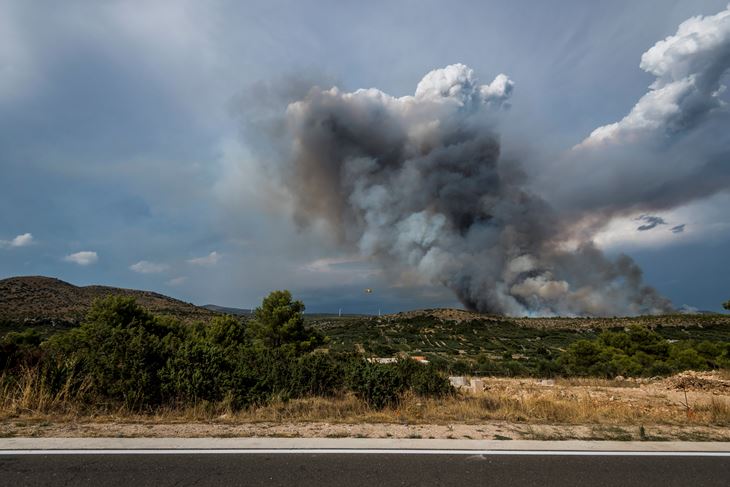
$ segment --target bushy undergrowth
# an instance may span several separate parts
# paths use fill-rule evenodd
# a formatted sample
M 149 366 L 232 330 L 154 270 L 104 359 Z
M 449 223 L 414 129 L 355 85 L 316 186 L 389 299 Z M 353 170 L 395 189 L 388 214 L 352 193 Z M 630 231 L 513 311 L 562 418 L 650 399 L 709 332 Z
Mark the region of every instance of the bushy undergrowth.
M 603 332 L 596 340 L 580 340 L 573 343 L 552 364 L 552 372 L 568 376 L 590 376 L 611 378 L 619 375 L 628 376 L 648 376 L 665 375 L 685 370 L 706 370 L 722 368 L 730 368 L 730 342 L 720 342 L 685 340 L 674 342 L 664 339 L 657 333 L 644 327 L 634 326 L 625 331 L 617 332 Z
M 306 330 L 301 319 L 302 304 L 290 301 L 290 294 L 272 294 L 269 308 L 259 315 L 263 317 L 253 328 L 232 317 L 218 317 L 208 326 L 182 325 L 174 320 L 152 316 L 129 298 L 112 297 L 95 303 L 81 327 L 57 334 L 43 342 L 31 332 L 7 335 L 0 344 L 0 360 L 6 382 L 27 371 L 41 376 L 41 382 L 52 395 L 63 388 L 73 400 L 88 404 L 116 404 L 131 410 L 149 410 L 162 406 L 187 406 L 204 402 L 226 402 L 235 409 L 265 404 L 271 401 L 309 396 L 331 396 L 351 390 L 371 407 L 378 408 L 396 404 L 405 391 L 435 397 L 451 393 L 447 379 L 431 368 L 409 360 L 393 364 L 372 364 L 354 354 L 338 354 L 315 351 L 315 347 L 323 342 L 323 337 Z
M 540 345 L 529 362 L 506 350 L 500 359 L 484 353 L 471 360 L 460 358 L 449 363 L 434 362 L 427 366 L 405 358 L 393 364 L 369 363 L 359 354 L 319 350 L 326 337 L 304 327 L 301 302 L 292 302 L 289 292 L 276 292 L 266 298 L 251 323 L 228 316 L 215 318 L 209 325 L 184 325 L 172 319 L 154 316 L 137 305 L 132 298 L 110 297 L 95 304 L 80 327 L 57 333 L 47 340 L 32 330 L 8 333 L 0 341 L 1 390 L 11 391 L 13 382 L 36 383 L 47 396 L 93 407 L 121 407 L 135 411 L 149 411 L 162 407 L 186 407 L 201 404 L 225 404 L 235 410 L 309 396 L 330 397 L 350 392 L 373 409 L 396 406 L 405 394 L 439 398 L 453 393 L 445 374 L 520 375 L 598 377 L 667 375 L 679 371 L 730 368 L 730 345 L 727 341 L 669 340 L 646 327 L 634 326 L 622 331 L 606 331 L 593 338 L 574 341 L 561 352 Z

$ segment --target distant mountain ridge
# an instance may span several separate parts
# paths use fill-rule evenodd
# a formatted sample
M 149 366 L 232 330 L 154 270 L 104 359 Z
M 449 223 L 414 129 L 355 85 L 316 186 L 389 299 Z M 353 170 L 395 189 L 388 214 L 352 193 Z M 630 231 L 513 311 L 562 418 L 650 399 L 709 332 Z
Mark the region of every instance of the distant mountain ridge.
M 41 276 L 20 276 L 0 280 L 0 321 L 13 322 L 58 322 L 70 324 L 78 323 L 82 320 L 95 299 L 105 297 L 109 295 L 133 297 L 143 307 L 154 314 L 175 317 L 184 322 L 208 321 L 221 313 L 154 292 L 95 285 L 79 287 L 56 278 Z
M 233 315 L 238 316 L 250 316 L 254 310 L 241 308 L 229 307 L 221 306 L 213 304 L 206 304 L 201 306 L 201 307 L 209 310 L 214 312 Z

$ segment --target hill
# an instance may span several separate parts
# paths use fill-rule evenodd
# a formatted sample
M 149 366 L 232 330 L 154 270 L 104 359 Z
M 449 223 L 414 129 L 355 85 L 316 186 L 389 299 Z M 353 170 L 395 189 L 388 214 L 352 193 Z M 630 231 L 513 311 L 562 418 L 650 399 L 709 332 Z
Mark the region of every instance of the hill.
M 79 287 L 55 278 L 40 276 L 22 276 L 0 280 L 0 322 L 12 325 L 73 326 L 81 321 L 95 299 L 105 297 L 109 295 L 134 297 L 138 303 L 149 311 L 155 314 L 175 317 L 184 322 L 208 321 L 219 313 L 154 292 L 95 285 Z
M 581 330 L 606 329 L 625 327 L 634 324 L 644 325 L 653 328 L 659 326 L 682 327 L 691 327 L 709 325 L 730 325 L 730 315 L 704 311 L 698 311 L 694 313 L 683 312 L 670 315 L 654 315 L 619 317 L 509 317 L 484 314 L 460 309 L 441 308 L 415 310 L 386 315 L 381 318 L 387 322 L 397 322 L 418 319 L 430 321 L 461 323 L 475 321 L 487 323 L 503 322 L 507 321 L 522 327 L 532 328 L 562 330 L 568 329 Z
M 472 373 L 480 375 L 514 375 L 538 373 L 541 361 L 559 356 L 573 342 L 583 339 L 594 340 L 604 330 L 623 330 L 632 325 L 640 325 L 653 329 L 663 338 L 673 342 L 685 340 L 707 341 L 719 344 L 730 342 L 730 314 L 687 314 L 606 318 L 572 318 L 568 317 L 526 318 L 501 317 L 454 309 L 422 309 L 375 317 L 324 319 L 316 320 L 310 325 L 329 336 L 328 348 L 340 352 L 358 352 L 377 357 L 390 357 L 402 354 L 424 356 L 434 364 L 440 364 L 458 375 Z
M 249 316 L 253 313 L 251 309 L 238 308 L 221 306 L 213 304 L 206 304 L 201 307 L 217 313 L 227 314 L 237 316 Z

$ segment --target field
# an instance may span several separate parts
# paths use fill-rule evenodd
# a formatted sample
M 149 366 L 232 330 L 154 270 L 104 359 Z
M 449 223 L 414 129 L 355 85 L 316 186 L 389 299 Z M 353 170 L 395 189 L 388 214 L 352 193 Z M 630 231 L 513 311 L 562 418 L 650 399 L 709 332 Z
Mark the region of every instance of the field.
M 369 356 L 387 357 L 399 354 L 422 355 L 435 364 L 456 373 L 470 373 L 478 375 L 506 374 L 519 375 L 535 371 L 540 360 L 557 356 L 571 344 L 580 339 L 596 339 L 603 330 L 619 331 L 634 325 L 645 326 L 658 333 L 661 337 L 671 341 L 686 340 L 721 342 L 730 342 L 730 315 L 677 315 L 622 318 L 510 318 L 492 317 L 455 310 L 424 310 L 419 312 L 403 313 L 381 317 L 359 317 L 315 320 L 309 325 L 330 337 L 328 345 L 332 351 L 358 351 Z

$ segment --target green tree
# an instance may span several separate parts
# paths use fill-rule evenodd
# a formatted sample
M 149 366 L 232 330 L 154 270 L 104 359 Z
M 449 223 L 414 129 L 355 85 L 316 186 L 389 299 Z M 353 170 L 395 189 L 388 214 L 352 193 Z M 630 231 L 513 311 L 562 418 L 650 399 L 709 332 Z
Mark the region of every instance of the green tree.
M 305 328 L 303 314 L 305 307 L 301 301 L 292 301 L 291 293 L 287 290 L 271 292 L 263 301 L 262 306 L 255 310 L 254 317 L 248 324 L 248 331 L 255 344 L 261 347 L 271 349 L 287 348 L 297 353 L 310 351 L 324 342 L 321 334 Z
M 723 303 L 723 308 L 727 310 L 730 310 L 730 300 L 727 301 Z

